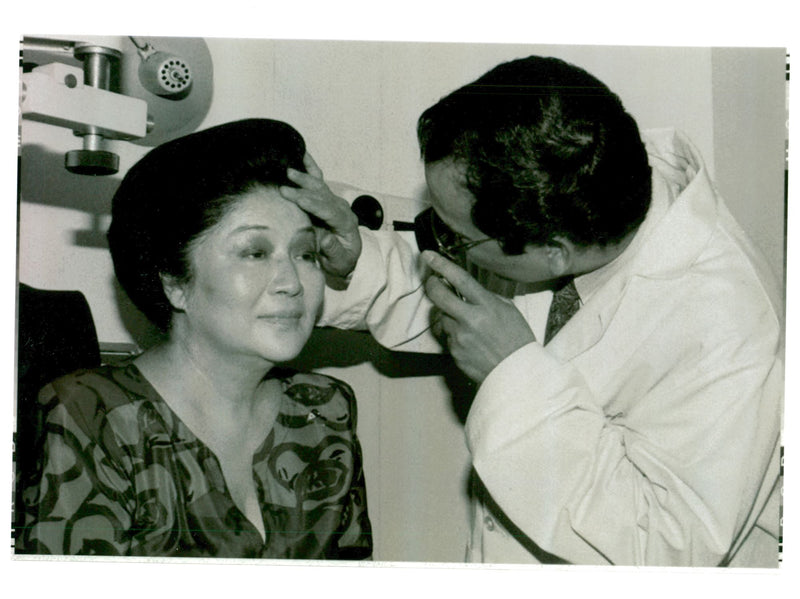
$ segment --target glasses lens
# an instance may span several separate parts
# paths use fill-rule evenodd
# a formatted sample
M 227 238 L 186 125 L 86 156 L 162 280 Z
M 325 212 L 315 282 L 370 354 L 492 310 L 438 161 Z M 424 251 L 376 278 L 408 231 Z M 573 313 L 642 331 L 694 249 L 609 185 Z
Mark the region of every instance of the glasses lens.
M 436 240 L 442 245 L 446 247 L 458 243 L 457 234 L 450 229 L 435 211 L 431 210 L 431 227 Z
M 448 227 L 438 216 L 432 208 L 428 208 L 422 212 L 415 218 L 414 224 L 415 235 L 420 251 L 431 250 L 441 253 L 447 254 L 447 248 L 459 244 L 460 237 Z
M 463 237 L 449 228 L 443 220 L 437 215 L 435 211 L 431 210 L 431 230 L 434 238 L 437 244 L 437 250 L 444 255 L 452 260 L 459 262 L 463 261 L 465 251 L 461 251 L 465 241 Z
M 450 229 L 431 207 L 417 215 L 414 222 L 415 237 L 420 251 L 433 250 L 462 266 L 465 264 L 467 250 L 475 243 L 468 241 L 459 234 Z

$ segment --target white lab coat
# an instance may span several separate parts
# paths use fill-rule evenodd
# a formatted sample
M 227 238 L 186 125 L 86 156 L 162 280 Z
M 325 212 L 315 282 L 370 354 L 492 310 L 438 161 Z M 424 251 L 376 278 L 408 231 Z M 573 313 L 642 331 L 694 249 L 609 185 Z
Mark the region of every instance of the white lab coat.
M 781 296 L 766 268 L 717 194 L 696 150 L 684 137 L 669 129 L 646 135 L 654 176 L 653 205 L 633 242 L 616 261 L 575 281 L 584 305 L 546 347 L 535 341 L 504 359 L 481 384 L 465 425 L 475 471 L 489 492 L 495 506 L 476 504 L 468 559 L 496 563 L 537 562 L 531 545 L 574 564 L 777 566 L 778 553 L 780 438 L 783 386 Z M 323 324 L 348 328 L 367 326 L 380 343 L 397 350 L 434 351 L 439 348 L 427 331 L 429 305 L 420 286 L 415 250 L 394 236 L 364 233 L 364 252 L 346 292 L 327 292 Z M 551 293 L 515 297 L 514 303 L 528 320 L 538 340 L 542 338 Z M 500 522 L 509 519 L 517 530 L 512 534 Z

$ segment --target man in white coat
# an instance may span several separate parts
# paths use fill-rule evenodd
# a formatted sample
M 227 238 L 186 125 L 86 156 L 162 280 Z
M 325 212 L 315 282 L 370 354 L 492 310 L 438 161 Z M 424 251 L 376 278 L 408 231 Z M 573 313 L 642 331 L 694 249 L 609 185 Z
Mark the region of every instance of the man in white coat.
M 783 382 L 781 296 L 762 263 L 718 195 L 693 145 L 675 131 L 655 131 L 643 137 L 615 94 L 584 70 L 554 58 L 531 57 L 503 64 L 439 101 L 421 116 L 418 129 L 432 209 L 417 219 L 419 243 L 436 251 L 421 253 L 391 233 L 360 230 L 345 201 L 331 194 L 310 157 L 306 173 L 289 172 L 298 189 L 283 188 L 283 195 L 328 223 L 318 234 L 322 266 L 339 281 L 327 292 L 322 325 L 369 329 L 381 344 L 397 350 L 436 351 L 443 345 L 478 389 L 465 426 L 474 469 L 475 516 L 467 554 L 471 560 L 498 563 L 554 563 L 699 566 L 777 566 L 780 498 L 780 441 Z

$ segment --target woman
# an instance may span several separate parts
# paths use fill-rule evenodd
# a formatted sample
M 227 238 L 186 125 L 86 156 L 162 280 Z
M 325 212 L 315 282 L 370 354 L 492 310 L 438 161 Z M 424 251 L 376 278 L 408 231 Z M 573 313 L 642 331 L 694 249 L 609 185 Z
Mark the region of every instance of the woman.
M 251 119 L 218 126 L 169 142 L 151 151 L 127 173 L 113 200 L 109 244 L 118 281 L 136 306 L 165 333 L 164 341 L 123 366 L 78 372 L 51 383 L 39 396 L 49 411 L 40 482 L 24 491 L 26 523 L 17 540 L 17 553 L 278 558 L 353 559 L 370 557 L 372 546 L 353 392 L 346 384 L 327 376 L 289 372 L 276 366 L 297 356 L 311 335 L 322 301 L 324 277 L 317 260 L 315 232 L 307 215 L 280 195 L 279 186 L 293 185 L 286 177 L 287 167 L 303 171 L 304 141 L 294 129 L 278 121 Z

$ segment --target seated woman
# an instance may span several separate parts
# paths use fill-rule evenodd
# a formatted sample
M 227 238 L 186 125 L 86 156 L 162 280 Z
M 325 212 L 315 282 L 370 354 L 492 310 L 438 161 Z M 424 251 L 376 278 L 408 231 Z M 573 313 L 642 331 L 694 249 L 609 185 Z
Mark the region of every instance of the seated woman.
M 317 260 L 315 232 L 307 215 L 279 194 L 288 167 L 303 170 L 304 141 L 292 127 L 278 121 L 251 119 L 214 127 L 167 143 L 149 152 L 124 178 L 113 200 L 109 243 L 116 276 L 133 303 L 165 333 L 164 341 L 122 366 L 79 371 L 50 383 L 39 396 L 48 409 L 41 471 L 37 484 L 23 490 L 25 526 L 17 532 L 16 553 L 261 558 L 359 559 L 371 556 L 372 544 L 360 447 L 356 434 L 356 404 L 352 390 L 342 382 L 324 375 L 289 372 L 277 366 L 295 357 L 308 341 L 321 307 L 324 277 Z

